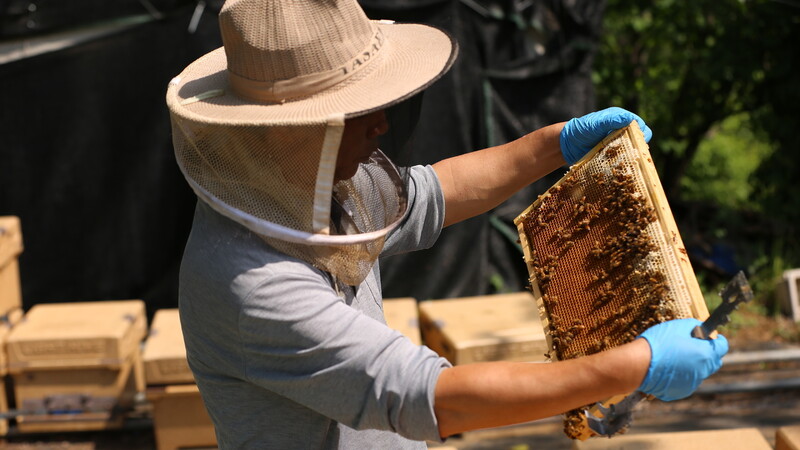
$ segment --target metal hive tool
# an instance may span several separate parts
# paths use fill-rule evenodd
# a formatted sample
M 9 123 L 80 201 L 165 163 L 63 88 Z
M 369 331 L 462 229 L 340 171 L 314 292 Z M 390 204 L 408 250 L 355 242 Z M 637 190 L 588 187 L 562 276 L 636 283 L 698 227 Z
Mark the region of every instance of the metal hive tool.
M 529 272 L 532 291 L 537 302 L 548 342 L 549 357 L 554 360 L 564 360 L 594 353 L 629 342 L 650 326 L 674 318 L 694 317 L 703 320 L 708 316 L 708 311 L 641 131 L 634 121 L 627 127 L 611 134 L 576 164 L 553 186 L 515 219 Z M 570 438 L 584 440 L 597 434 L 588 427 L 585 411 L 601 418 L 604 411 L 623 399 L 623 395 L 565 413 L 564 431 Z

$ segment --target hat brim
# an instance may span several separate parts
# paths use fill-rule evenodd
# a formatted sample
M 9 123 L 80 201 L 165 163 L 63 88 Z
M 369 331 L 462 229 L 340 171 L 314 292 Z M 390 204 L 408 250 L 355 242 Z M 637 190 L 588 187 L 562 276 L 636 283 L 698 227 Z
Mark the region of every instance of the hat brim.
M 457 43 L 449 34 L 437 28 L 419 24 L 391 24 L 384 22 L 375 22 L 384 34 L 388 45 L 374 64 L 350 78 L 317 94 L 280 103 L 257 103 L 237 97 L 229 87 L 226 55 L 222 47 L 201 57 L 186 67 L 182 73 L 171 82 L 167 94 L 167 103 L 172 113 L 191 120 L 207 123 L 237 125 L 267 125 L 301 123 L 318 123 L 335 114 L 343 114 L 347 117 L 355 117 L 391 106 L 425 89 L 450 69 L 457 55 Z M 204 98 L 189 102 L 193 98 Z

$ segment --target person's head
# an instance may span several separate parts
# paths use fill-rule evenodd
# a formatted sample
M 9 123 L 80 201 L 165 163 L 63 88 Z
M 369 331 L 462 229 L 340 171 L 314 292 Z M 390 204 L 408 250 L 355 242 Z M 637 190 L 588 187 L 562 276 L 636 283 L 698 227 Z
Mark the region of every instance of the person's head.
M 355 0 L 228 0 L 221 9 L 219 20 L 224 47 L 208 53 L 190 65 L 171 82 L 166 96 L 172 119 L 176 158 L 188 181 L 201 200 L 265 238 L 305 246 L 346 247 L 378 242 L 402 218 L 406 206 L 404 189 L 396 169 L 377 148 L 377 139 L 388 127 L 383 111 L 421 92 L 448 70 L 456 56 L 456 45 L 447 34 L 431 26 L 369 20 Z M 337 236 L 331 225 L 331 200 L 335 191 L 338 199 L 352 202 L 345 211 L 356 216 L 346 236 Z M 238 143 L 232 156 L 230 142 Z M 397 210 L 375 211 L 376 206 Z M 312 262 L 328 270 L 327 263 Z
M 389 126 L 384 109 L 375 112 L 346 120 L 338 153 L 334 178 L 335 182 L 352 178 L 355 174 L 360 164 L 367 162 L 372 154 L 378 150 L 378 138 L 389 130 Z

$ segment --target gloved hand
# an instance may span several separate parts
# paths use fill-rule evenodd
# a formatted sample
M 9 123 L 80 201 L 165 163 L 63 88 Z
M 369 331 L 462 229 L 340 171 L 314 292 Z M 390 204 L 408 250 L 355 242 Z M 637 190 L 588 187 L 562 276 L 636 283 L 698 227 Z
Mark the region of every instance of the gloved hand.
M 722 358 L 728 351 L 728 341 L 722 334 L 712 341 L 691 337 L 692 330 L 702 323 L 695 319 L 679 319 L 658 324 L 646 330 L 638 337 L 646 339 L 650 346 L 652 355 L 647 374 L 639 389 L 642 392 L 653 395 L 664 401 L 671 401 L 687 397 L 693 393 L 703 380 L 718 370 L 722 365 Z
M 645 141 L 649 142 L 652 136 L 652 131 L 638 115 L 618 107 L 612 107 L 588 114 L 578 118 L 573 118 L 566 123 L 560 134 L 560 145 L 563 157 L 568 164 L 573 164 L 579 160 L 604 138 L 613 131 L 625 127 L 635 119 L 644 134 Z

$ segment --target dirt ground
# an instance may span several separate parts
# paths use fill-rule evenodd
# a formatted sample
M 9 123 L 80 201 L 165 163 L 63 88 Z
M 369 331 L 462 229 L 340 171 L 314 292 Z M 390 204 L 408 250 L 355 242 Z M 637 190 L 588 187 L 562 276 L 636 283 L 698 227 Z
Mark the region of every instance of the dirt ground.
M 786 346 L 800 345 L 800 327 L 788 317 L 782 316 L 766 316 L 747 308 L 742 308 L 732 313 L 737 316 L 729 325 L 722 327 L 721 331 L 729 341 L 731 352 L 740 352 L 756 350 L 761 350 Z

